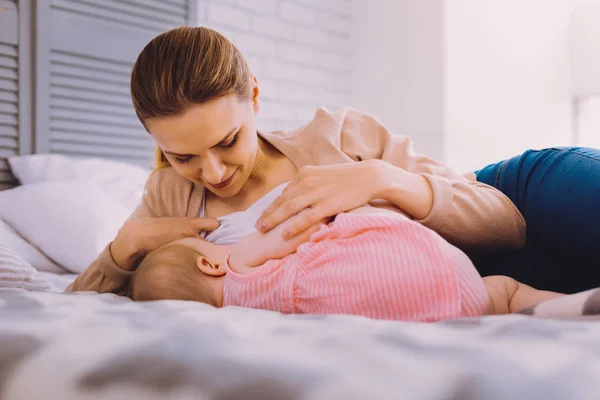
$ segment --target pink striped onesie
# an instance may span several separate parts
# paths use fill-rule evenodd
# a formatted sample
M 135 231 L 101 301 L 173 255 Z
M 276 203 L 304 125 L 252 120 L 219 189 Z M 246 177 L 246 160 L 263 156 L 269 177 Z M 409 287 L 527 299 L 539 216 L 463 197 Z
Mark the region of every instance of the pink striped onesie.
M 310 241 L 300 246 L 296 252 L 280 260 L 270 260 L 249 274 L 234 273 L 227 264 L 223 292 L 223 306 L 230 305 L 271 310 L 286 313 L 335 314 L 355 314 L 377 319 L 429 322 L 452 318 L 484 315 L 490 302 L 483 281 L 470 260 L 464 253 L 441 238 L 437 233 L 401 215 L 339 214 L 335 220 L 312 235 Z

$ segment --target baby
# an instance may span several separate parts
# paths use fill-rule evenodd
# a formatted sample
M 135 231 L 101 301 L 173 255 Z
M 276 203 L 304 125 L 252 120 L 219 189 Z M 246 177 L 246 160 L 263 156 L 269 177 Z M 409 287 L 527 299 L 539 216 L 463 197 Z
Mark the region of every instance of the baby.
M 266 234 L 253 233 L 232 246 L 220 246 L 199 239 L 189 238 L 170 243 L 149 254 L 139 266 L 132 278 L 131 297 L 136 300 L 178 299 L 200 301 L 217 307 L 238 306 L 271 310 L 286 313 L 335 314 L 353 314 L 379 319 L 430 322 L 453 318 L 513 312 L 560 295 L 556 293 L 539 291 L 503 276 L 481 278 L 469 258 L 433 231 L 399 214 L 366 208 L 340 214 L 330 223 L 320 223 L 292 240 L 284 241 L 280 236 L 289 221 Z

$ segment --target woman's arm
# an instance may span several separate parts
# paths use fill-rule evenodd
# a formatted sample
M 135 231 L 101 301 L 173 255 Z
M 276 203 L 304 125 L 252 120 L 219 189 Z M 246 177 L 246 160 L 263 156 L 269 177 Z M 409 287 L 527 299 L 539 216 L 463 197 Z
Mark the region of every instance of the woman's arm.
M 324 216 L 336 214 L 377 200 L 391 203 L 421 223 L 437 232 L 452 243 L 464 249 L 522 247 L 525 243 L 525 221 L 516 207 L 503 193 L 492 187 L 466 178 L 445 165 L 414 151 L 412 141 L 405 136 L 391 134 L 381 123 L 371 116 L 352 109 L 346 109 L 319 117 L 318 126 L 320 130 L 308 127 L 303 130 L 309 137 L 302 137 L 303 143 L 315 142 L 323 146 L 325 154 L 321 159 L 317 154 L 311 162 L 322 165 L 304 167 L 284 192 L 262 216 L 259 230 L 267 231 L 300 210 L 310 207 L 314 210 L 306 223 L 295 226 L 292 233 L 298 233 L 311 222 Z M 331 147 L 338 148 L 356 163 L 344 162 L 332 152 Z M 331 160 L 340 160 L 338 164 L 330 164 Z
M 161 212 L 161 199 L 159 193 L 168 183 L 164 176 L 171 171 L 161 170 L 151 176 L 148 180 L 142 202 L 119 231 L 114 241 L 108 244 L 98 258 L 67 287 L 65 291 L 69 292 L 80 291 L 95 291 L 101 293 L 109 292 L 125 296 L 128 292 L 129 280 L 140 260 L 149 252 L 169 242 L 186 237 L 199 237 L 201 230 L 213 230 L 219 225 L 216 220 L 205 218 L 186 218 L 182 217 L 166 218 Z
M 352 158 L 363 160 L 378 159 L 384 161 L 389 166 L 383 174 L 388 186 L 382 197 L 395 204 L 425 225 L 436 231 L 452 243 L 463 248 L 482 247 L 522 247 L 525 243 L 525 221 L 515 205 L 500 191 L 492 187 L 470 179 L 454 171 L 446 165 L 416 152 L 411 139 L 405 136 L 393 134 L 375 118 L 358 110 L 348 109 L 339 117 L 342 150 Z M 424 180 L 429 184 L 430 192 L 425 189 Z M 429 212 L 424 215 L 424 211 L 429 207 Z

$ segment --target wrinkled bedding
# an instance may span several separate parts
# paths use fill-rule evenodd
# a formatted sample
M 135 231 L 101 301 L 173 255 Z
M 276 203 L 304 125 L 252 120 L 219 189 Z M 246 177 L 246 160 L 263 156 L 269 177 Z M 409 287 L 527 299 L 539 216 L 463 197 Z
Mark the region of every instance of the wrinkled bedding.
M 545 319 L 527 315 L 496 316 L 423 324 L 377 321 L 351 316 L 295 316 L 232 307 L 220 309 L 197 303 L 178 301 L 137 303 L 109 294 L 32 292 L 7 290 L 0 292 L 0 398 L 4 400 L 51 399 L 448 399 L 505 399 L 509 398 L 580 399 L 597 399 L 600 387 L 600 323 L 591 317 L 568 320 Z

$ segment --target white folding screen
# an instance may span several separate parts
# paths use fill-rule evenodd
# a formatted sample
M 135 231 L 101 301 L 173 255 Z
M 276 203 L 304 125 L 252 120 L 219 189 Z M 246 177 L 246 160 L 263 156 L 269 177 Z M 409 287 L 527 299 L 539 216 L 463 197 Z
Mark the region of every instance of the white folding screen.
M 16 183 L 9 169 L 7 158 L 19 154 L 28 154 L 31 150 L 32 137 L 31 124 L 31 67 L 30 18 L 31 8 L 29 2 L 24 0 L 19 1 L 15 0 L 10 1 L 0 0 L 0 190 L 14 186 Z
M 195 18 L 195 0 L 38 0 L 36 4 L 35 67 L 35 118 L 36 128 L 35 152 L 40 153 L 48 152 L 81 156 L 94 156 L 119 159 L 148 166 L 152 156 L 152 144 L 149 136 L 145 133 L 132 108 L 129 90 L 130 72 L 138 53 L 148 41 L 158 34 L 175 26 L 193 23 Z

